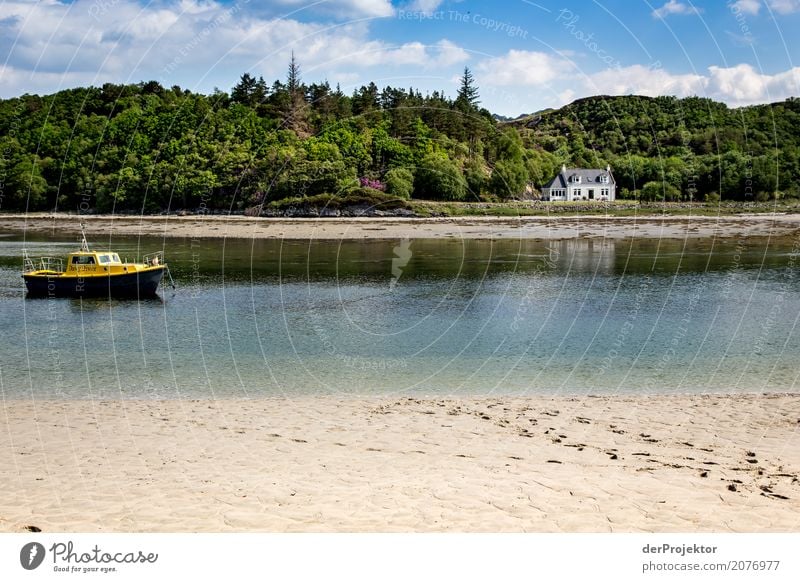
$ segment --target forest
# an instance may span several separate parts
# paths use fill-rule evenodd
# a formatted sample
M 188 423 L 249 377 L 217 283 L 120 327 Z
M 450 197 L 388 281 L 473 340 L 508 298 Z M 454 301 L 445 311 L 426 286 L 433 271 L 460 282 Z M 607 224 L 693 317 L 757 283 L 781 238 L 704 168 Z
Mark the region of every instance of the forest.
M 326 204 L 349 199 L 381 204 L 399 200 L 496 201 L 537 197 L 538 191 L 562 167 L 612 167 L 620 198 L 648 201 L 770 200 L 800 198 L 800 101 L 794 98 L 778 103 L 734 109 L 705 98 L 602 96 L 581 99 L 562 108 L 503 121 L 481 106 L 479 86 L 470 69 L 464 69 L 456 96 L 369 83 L 348 94 L 326 82 L 305 84 L 297 61 L 292 57 L 285 79 L 269 83 L 246 72 L 228 92 L 217 89 L 208 96 L 154 82 L 68 89 L 46 96 L 28 94 L 0 101 L 0 210 L 88 212 L 157 212 L 181 210 L 255 213 L 286 201 L 308 200 Z

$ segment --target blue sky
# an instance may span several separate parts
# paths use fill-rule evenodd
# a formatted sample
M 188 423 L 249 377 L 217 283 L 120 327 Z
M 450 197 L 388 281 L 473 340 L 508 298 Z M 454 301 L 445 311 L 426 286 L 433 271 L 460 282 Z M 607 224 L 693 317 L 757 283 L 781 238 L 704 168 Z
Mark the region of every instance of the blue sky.
M 45 1 L 9 0 L 0 5 L 0 96 L 9 97 L 27 92 L 46 93 L 69 87 L 156 79 L 166 86 L 177 84 L 196 91 L 229 90 L 243 72 L 261 75 L 268 81 L 284 77 L 289 56 L 294 50 L 306 82 L 327 80 L 348 92 L 366 82 L 455 93 L 458 78 L 466 65 L 472 69 L 480 89 L 482 104 L 495 113 L 511 115 L 564 105 L 577 98 L 598 94 L 704 95 L 735 106 L 774 101 L 800 95 L 800 42 L 796 41 L 800 17 L 800 0 L 608 0 L 602 1 L 538 0 L 346 0 L 336 1 L 274 0 L 266 3 L 255 0 L 103 0 Z

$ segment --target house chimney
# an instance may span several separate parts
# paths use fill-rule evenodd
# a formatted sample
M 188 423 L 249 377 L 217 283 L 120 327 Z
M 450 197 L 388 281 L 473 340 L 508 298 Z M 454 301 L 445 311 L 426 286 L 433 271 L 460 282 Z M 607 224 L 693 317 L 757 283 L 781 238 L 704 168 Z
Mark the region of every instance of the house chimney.
M 611 171 L 610 164 L 607 164 L 606 171 L 608 173 L 612 172 Z
M 562 163 L 561 172 L 565 174 L 566 172 L 566 166 L 567 165 L 563 164 Z

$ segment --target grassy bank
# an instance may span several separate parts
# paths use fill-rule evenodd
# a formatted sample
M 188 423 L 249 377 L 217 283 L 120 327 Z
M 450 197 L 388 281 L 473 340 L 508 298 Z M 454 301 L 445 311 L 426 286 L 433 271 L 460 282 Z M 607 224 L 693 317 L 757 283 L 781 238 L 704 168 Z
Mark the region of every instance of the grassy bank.
M 543 216 L 552 214 L 581 216 L 586 215 L 632 216 L 637 214 L 690 215 L 713 216 L 758 213 L 800 213 L 800 203 L 756 203 L 726 202 L 714 204 L 699 203 L 639 203 L 632 201 L 617 201 L 610 203 L 584 202 L 542 202 L 538 201 L 483 203 L 415 201 L 410 201 L 410 206 L 413 212 L 420 216 Z

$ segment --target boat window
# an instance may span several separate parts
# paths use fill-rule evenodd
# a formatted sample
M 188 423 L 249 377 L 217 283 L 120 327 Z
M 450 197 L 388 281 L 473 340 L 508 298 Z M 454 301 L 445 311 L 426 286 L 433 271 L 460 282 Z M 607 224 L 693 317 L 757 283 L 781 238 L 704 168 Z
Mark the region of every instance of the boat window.
M 110 258 L 109 255 L 98 255 L 99 262 L 103 264 L 110 262 Z
M 112 257 L 112 261 L 116 263 L 117 263 L 121 262 L 118 254 L 115 253 L 111 255 Z
M 82 265 L 93 264 L 95 263 L 93 256 L 89 255 L 80 255 L 78 256 L 74 256 L 72 262 L 74 264 Z

